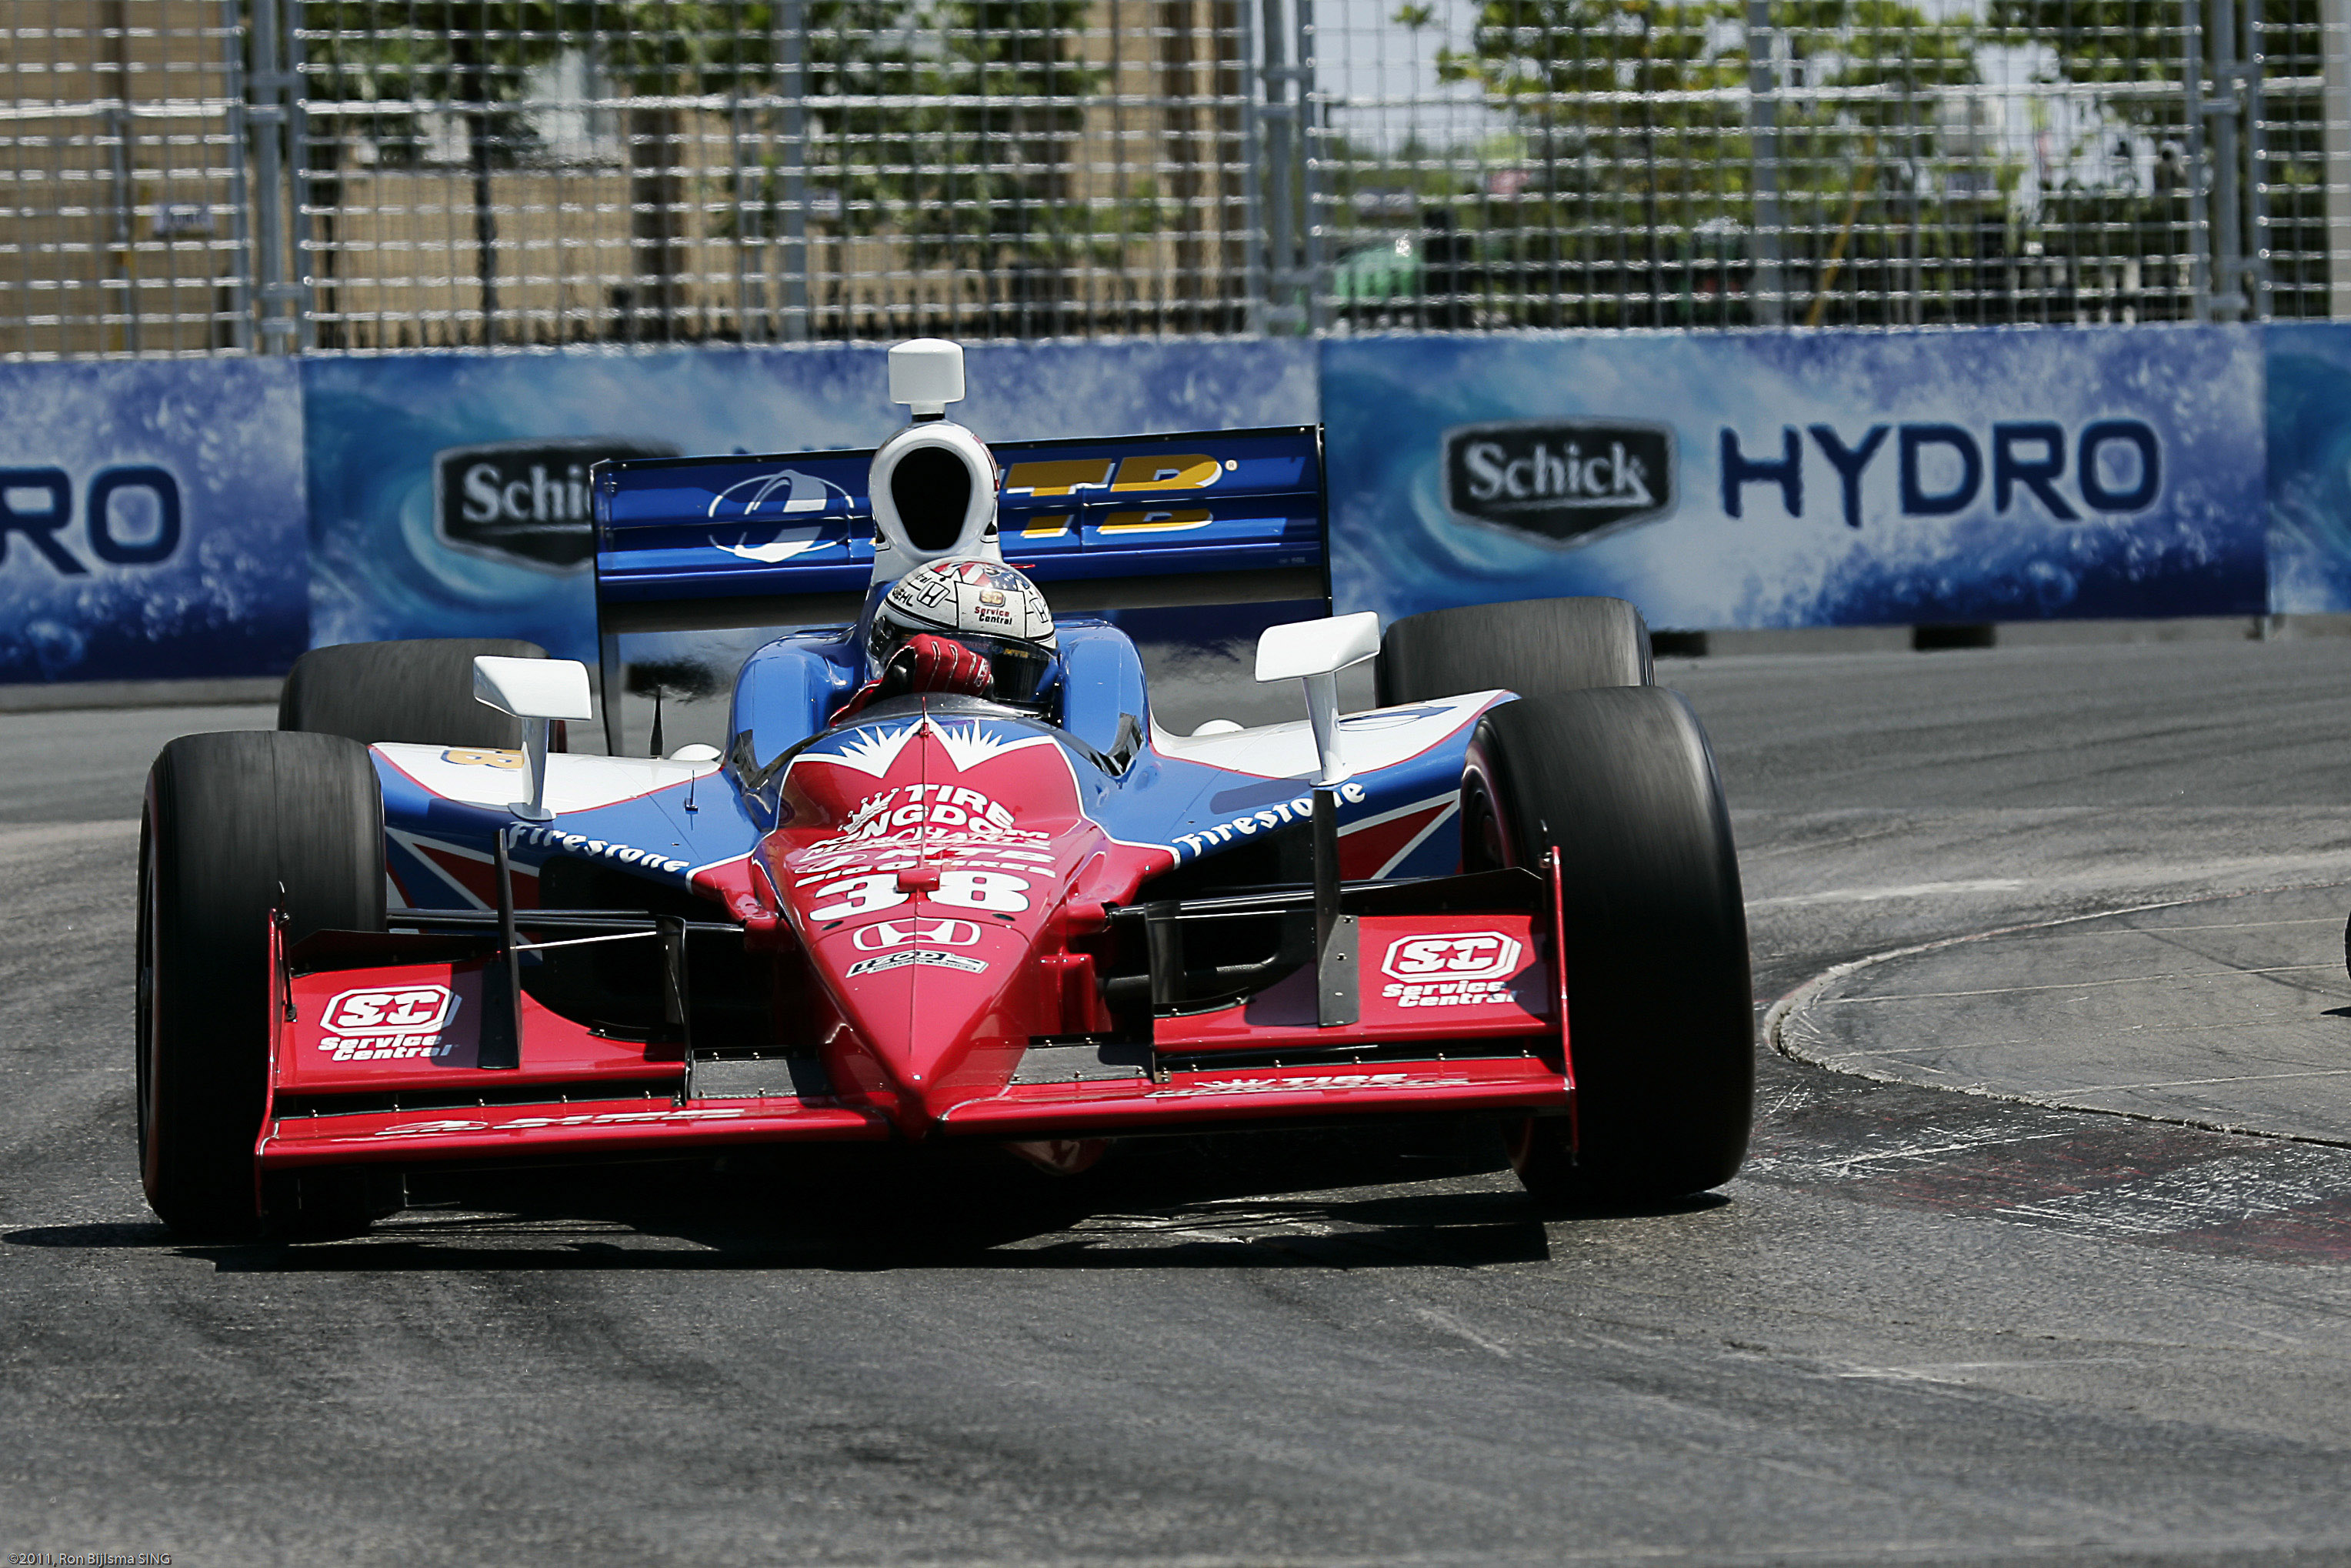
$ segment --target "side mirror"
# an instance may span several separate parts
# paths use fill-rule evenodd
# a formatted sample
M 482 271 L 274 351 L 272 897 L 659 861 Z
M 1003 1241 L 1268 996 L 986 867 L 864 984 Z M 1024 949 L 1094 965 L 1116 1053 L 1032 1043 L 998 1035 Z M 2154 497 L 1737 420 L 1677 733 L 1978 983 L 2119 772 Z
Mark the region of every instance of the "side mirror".
M 1378 614 L 1367 611 L 1345 616 L 1272 626 L 1260 634 L 1255 677 L 1260 683 L 1290 678 L 1301 678 L 1322 770 L 1314 782 L 1318 787 L 1332 786 L 1350 777 L 1339 747 L 1336 673 L 1377 654 L 1382 638 Z
M 528 783 L 528 800 L 510 803 L 508 810 L 517 816 L 530 821 L 548 821 L 555 814 L 544 807 L 549 723 L 553 720 L 587 720 L 594 716 L 587 666 L 575 661 L 478 656 L 474 661 L 475 699 L 489 706 L 525 720 L 525 755 Z

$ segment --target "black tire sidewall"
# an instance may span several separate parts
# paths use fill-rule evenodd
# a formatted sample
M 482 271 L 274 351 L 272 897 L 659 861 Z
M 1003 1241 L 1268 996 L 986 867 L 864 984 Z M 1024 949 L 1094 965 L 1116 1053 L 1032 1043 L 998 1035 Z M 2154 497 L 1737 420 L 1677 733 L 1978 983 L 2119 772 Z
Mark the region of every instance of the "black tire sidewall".
M 476 656 L 545 658 L 545 650 L 536 643 L 515 639 L 449 638 L 342 644 L 310 651 L 298 659 L 280 694 L 278 729 L 336 735 L 364 744 L 388 742 L 489 749 L 512 749 L 522 745 L 523 721 L 475 700 L 472 663 Z
M 1376 666 L 1377 700 L 1384 706 L 1489 690 L 1509 690 L 1525 695 L 1592 687 L 1648 685 L 1654 674 L 1648 632 L 1638 609 L 1625 599 L 1581 596 L 1448 608 L 1402 618 L 1386 628 Z
M 1462 818 L 1466 867 L 1477 865 L 1480 813 L 1491 810 L 1508 862 L 1539 869 L 1550 849 L 1561 852 L 1570 1048 L 1578 1099 L 1573 1144 L 1563 1118 L 1537 1122 L 1533 1132 L 1554 1145 L 1518 1160 L 1532 1188 L 1544 1179 L 1562 1197 L 1568 1164 L 1582 1194 L 1594 1197 L 1659 1200 L 1719 1186 L 1742 1164 L 1751 1126 L 1754 1077 L 1751 985 L 1743 904 L 1727 810 L 1702 729 L 1680 695 L 1654 686 L 1554 694 L 1499 706 L 1479 724 L 1465 765 Z M 1531 1171 L 1529 1157 L 1553 1168 Z
M 269 911 L 284 904 L 287 943 L 322 929 L 381 930 L 386 921 L 381 788 L 365 747 L 342 737 L 255 731 L 184 737 L 168 745 L 151 771 L 142 821 L 137 1038 L 141 1176 L 152 1207 L 174 1228 L 199 1234 L 241 1234 L 259 1223 L 252 1155 L 267 1092 Z

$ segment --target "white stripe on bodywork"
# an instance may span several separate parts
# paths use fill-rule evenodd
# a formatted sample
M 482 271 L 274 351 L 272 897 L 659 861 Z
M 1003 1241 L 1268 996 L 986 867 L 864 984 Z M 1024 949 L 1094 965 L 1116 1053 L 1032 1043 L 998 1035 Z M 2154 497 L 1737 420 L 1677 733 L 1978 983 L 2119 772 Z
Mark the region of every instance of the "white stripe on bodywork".
M 1346 766 L 1359 775 L 1392 768 L 1438 746 L 1509 694 L 1496 690 L 1346 716 L 1339 725 Z M 1161 755 L 1242 775 L 1268 779 L 1301 779 L 1320 768 L 1310 725 L 1301 720 L 1207 736 L 1181 737 L 1154 725 L 1153 746 Z M 1418 716 L 1408 716 L 1414 709 L 1431 710 Z
M 601 809 L 638 799 L 718 772 L 719 764 L 556 753 L 549 756 L 544 805 L 559 815 Z M 524 768 L 447 760 L 447 754 L 510 755 L 493 748 L 450 747 L 380 742 L 371 748 L 407 779 L 439 798 L 500 810 L 528 792 Z

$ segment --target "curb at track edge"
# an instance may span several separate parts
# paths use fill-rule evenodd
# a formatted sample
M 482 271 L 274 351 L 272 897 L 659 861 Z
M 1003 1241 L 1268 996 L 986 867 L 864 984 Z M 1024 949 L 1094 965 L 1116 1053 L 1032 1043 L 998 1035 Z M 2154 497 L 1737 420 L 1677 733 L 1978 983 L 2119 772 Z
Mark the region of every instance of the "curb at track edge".
M 1980 1084 L 1928 1084 L 1890 1073 L 1850 1068 L 1804 1056 L 1790 1047 L 1783 1033 L 1785 1022 L 1834 984 L 1852 975 L 1896 959 L 2006 936 L 2170 908 L 2211 904 L 2260 894 L 2351 886 L 2351 882 L 2333 880 L 2283 884 L 2129 905 L 2052 919 L 2031 921 L 1897 947 L 1837 964 L 1784 994 L 1766 1010 L 1759 1030 L 1771 1051 L 1788 1060 L 1842 1076 L 2020 1104 L 2267 1140 L 2351 1149 L 2351 1140 L 2279 1132 L 2206 1119 L 2080 1105 Z

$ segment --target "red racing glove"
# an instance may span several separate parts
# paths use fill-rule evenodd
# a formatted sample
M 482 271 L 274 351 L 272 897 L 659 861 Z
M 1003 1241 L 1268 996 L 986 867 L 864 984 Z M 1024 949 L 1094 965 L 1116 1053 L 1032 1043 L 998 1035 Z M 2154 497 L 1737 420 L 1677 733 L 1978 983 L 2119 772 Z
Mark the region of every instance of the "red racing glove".
M 993 695 L 993 670 L 986 657 L 948 638 L 925 633 L 913 636 L 893 654 L 879 675 L 853 695 L 832 716 L 833 724 L 852 718 L 873 701 L 911 692 L 948 692 L 984 697 Z
M 946 637 L 917 633 L 891 656 L 883 674 L 883 682 L 903 681 L 902 690 L 920 692 L 946 692 L 985 697 L 993 693 L 993 672 L 987 657 Z

